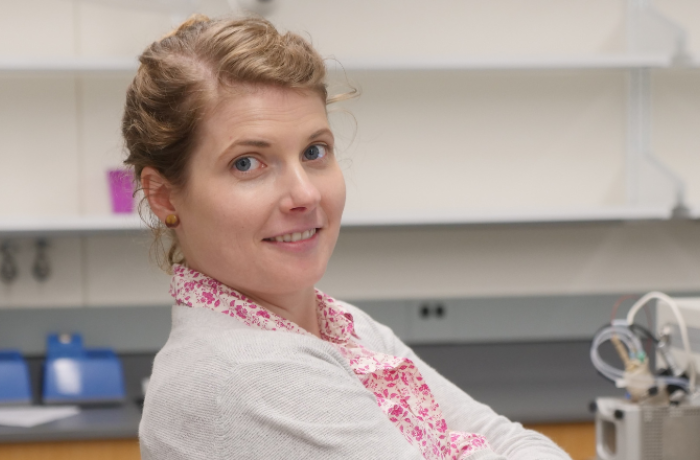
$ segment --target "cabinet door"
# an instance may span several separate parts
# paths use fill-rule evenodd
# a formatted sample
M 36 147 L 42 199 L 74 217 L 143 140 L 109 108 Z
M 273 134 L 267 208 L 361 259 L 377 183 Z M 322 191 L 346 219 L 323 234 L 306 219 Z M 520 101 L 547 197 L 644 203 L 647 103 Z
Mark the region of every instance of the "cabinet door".
M 75 441 L 51 442 L 21 443 L 0 444 L 0 457 L 4 460 L 92 460 L 96 459 L 105 460 L 140 460 L 140 454 L 138 440 L 134 439 L 119 440 Z

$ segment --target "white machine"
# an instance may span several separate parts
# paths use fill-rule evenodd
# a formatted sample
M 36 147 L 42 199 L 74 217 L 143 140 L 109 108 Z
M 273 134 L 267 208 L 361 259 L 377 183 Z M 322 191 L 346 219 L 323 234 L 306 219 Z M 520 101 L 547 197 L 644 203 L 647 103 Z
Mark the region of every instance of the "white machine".
M 628 399 L 614 398 L 597 398 L 596 403 L 596 452 L 600 460 L 700 460 L 700 393 L 696 390 L 697 371 L 700 367 L 700 298 L 671 298 L 661 293 L 653 292 L 641 298 L 631 309 L 626 320 L 614 320 L 596 334 L 591 349 L 591 360 L 600 373 L 618 386 L 627 390 Z M 634 315 L 651 300 L 657 300 L 656 331 L 652 332 L 634 324 Z M 624 369 L 617 368 L 602 360 L 598 352 L 600 344 L 611 341 L 624 364 Z M 650 369 L 649 358 L 642 344 L 645 339 L 653 344 L 657 365 L 655 370 Z
M 603 460 L 700 460 L 700 405 L 642 404 L 615 398 L 598 398 L 596 417 L 596 450 L 598 458 Z
M 656 314 L 657 334 L 661 337 L 668 337 L 669 346 L 668 350 L 674 363 L 684 363 L 686 359 L 683 347 L 683 341 L 679 326 L 672 309 L 668 304 L 661 300 L 657 303 Z M 700 297 L 695 297 L 691 298 L 673 298 L 685 321 L 687 328 L 687 332 L 691 350 L 695 363 L 695 369 L 700 371 Z M 662 355 L 660 359 L 664 359 Z

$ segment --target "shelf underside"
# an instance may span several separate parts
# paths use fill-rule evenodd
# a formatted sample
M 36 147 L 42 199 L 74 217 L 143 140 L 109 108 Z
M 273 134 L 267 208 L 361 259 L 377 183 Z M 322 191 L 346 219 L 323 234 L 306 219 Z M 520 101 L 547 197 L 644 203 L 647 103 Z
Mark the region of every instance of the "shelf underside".
M 359 59 L 347 58 L 327 59 L 329 70 L 344 69 L 348 71 L 410 71 L 433 70 L 520 70 L 597 69 L 669 68 L 674 65 L 672 56 L 662 54 L 622 55 L 593 55 L 529 56 L 514 56 L 408 57 L 365 58 Z M 0 58 L 0 74 L 29 73 L 43 74 L 64 73 L 134 73 L 139 65 L 137 57 L 113 57 L 109 58 L 87 57 L 43 58 L 7 58 Z M 696 66 L 698 62 L 694 61 L 689 66 Z
M 667 220 L 671 218 L 671 212 L 668 208 L 658 207 L 607 207 L 609 208 L 512 211 L 431 210 L 415 211 L 408 211 L 347 212 L 343 217 L 342 226 L 346 228 L 457 225 L 500 225 L 523 224 L 633 221 L 658 220 Z M 125 215 L 82 216 L 68 217 L 10 217 L 0 218 L 0 237 L 74 236 L 100 234 L 117 234 L 139 232 L 149 229 L 137 214 Z M 697 218 L 696 214 L 691 214 L 691 218 Z

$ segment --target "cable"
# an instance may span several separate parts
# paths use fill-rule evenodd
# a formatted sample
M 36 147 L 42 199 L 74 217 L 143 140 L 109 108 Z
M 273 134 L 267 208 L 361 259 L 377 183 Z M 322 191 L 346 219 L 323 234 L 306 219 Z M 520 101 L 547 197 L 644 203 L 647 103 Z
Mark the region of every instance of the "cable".
M 674 300 L 661 292 L 654 291 L 645 295 L 636 302 L 631 308 L 627 316 L 627 324 L 631 326 L 634 322 L 634 317 L 639 310 L 651 300 L 655 299 L 660 300 L 670 307 L 674 314 L 678 323 L 682 341 L 687 360 L 687 371 L 689 378 L 688 387 L 691 394 L 695 392 L 696 386 L 696 381 L 695 362 L 693 358 L 688 335 L 688 331 L 686 323 L 679 308 Z
M 621 320 L 616 320 L 612 326 L 608 326 L 600 330 L 595 336 L 591 347 L 590 354 L 591 360 L 594 366 L 603 376 L 616 383 L 624 378 L 624 371 L 614 367 L 603 360 L 598 351 L 599 348 L 604 342 L 609 341 L 616 337 L 626 346 L 631 356 L 637 359 L 642 348 L 639 338 L 632 333 L 625 325 L 621 324 Z
M 615 303 L 611 311 L 611 324 L 616 318 L 618 310 L 626 300 L 639 299 L 639 295 L 633 295 L 629 294 L 627 295 L 621 295 Z M 645 304 L 645 312 L 647 327 L 653 328 L 652 318 L 651 312 L 649 306 Z M 649 349 L 647 352 L 650 356 L 653 352 L 653 347 L 656 342 L 652 340 L 648 343 Z
M 637 324 L 632 324 L 628 326 L 630 330 L 639 336 L 643 336 L 649 340 L 654 344 L 658 344 L 659 340 L 650 330 L 641 326 Z
M 624 301 L 632 299 L 638 299 L 638 295 L 634 295 L 628 294 L 629 295 L 624 295 L 619 298 L 613 306 L 611 313 L 611 323 L 616 317 L 617 311 Z M 647 305 L 645 305 L 645 310 L 647 325 L 650 329 L 652 326 L 651 313 Z
M 615 320 L 612 325 L 604 327 L 595 334 L 590 351 L 591 362 L 601 375 L 614 383 L 619 387 L 627 387 L 631 383 L 637 382 L 642 386 L 651 385 L 650 381 L 640 375 L 635 376 L 632 368 L 621 369 L 614 367 L 603 360 L 599 353 L 599 348 L 604 342 L 617 340 L 627 348 L 629 359 L 623 361 L 633 361 L 637 367 L 646 361 L 640 338 L 628 327 L 624 320 Z M 674 385 L 679 387 L 689 392 L 689 380 L 673 376 L 649 376 L 657 386 L 665 386 Z

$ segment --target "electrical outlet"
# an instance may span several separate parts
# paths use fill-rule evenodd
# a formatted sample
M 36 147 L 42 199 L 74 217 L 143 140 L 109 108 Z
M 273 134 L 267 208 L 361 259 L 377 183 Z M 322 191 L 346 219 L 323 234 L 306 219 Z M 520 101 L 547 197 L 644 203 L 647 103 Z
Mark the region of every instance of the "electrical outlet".
M 447 310 L 446 305 L 442 302 L 425 302 L 421 304 L 419 310 L 419 317 L 424 320 L 435 319 L 440 320 L 445 318 L 447 314 Z
M 426 300 L 411 302 L 410 310 L 412 314 L 410 316 L 411 322 L 410 335 L 412 343 L 437 343 L 449 341 L 453 338 L 455 327 L 454 321 L 450 306 L 446 300 Z

